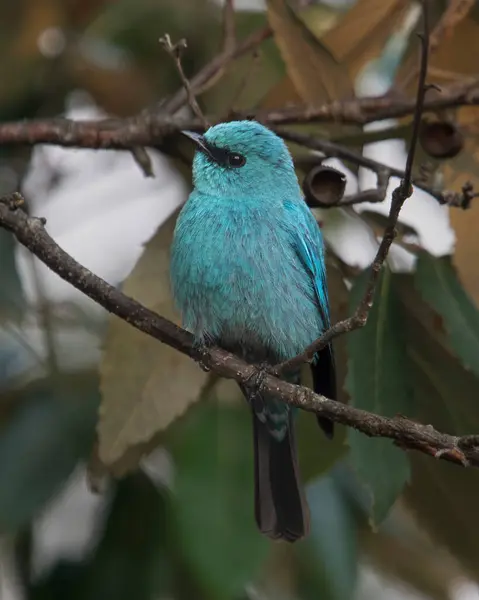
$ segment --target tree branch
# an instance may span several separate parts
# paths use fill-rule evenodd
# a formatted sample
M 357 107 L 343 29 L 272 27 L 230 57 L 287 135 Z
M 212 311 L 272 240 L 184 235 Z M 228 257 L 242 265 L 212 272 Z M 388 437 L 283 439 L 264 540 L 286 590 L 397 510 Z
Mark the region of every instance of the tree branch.
M 161 111 L 148 109 L 131 118 L 75 121 L 70 119 L 58 118 L 0 123 L 0 144 L 53 144 L 68 147 L 99 149 L 131 149 L 134 145 L 158 146 L 168 137 L 183 129 L 202 130 L 202 125 L 199 119 L 176 118 L 167 113 L 177 110 L 187 101 L 185 89 L 181 88 L 174 97 L 182 98 L 181 106 L 171 100 L 161 107 Z M 409 116 L 414 113 L 415 101 L 398 97 L 391 93 L 382 97 L 362 98 L 320 105 L 316 107 L 297 107 L 266 111 L 237 113 L 234 118 L 255 118 L 270 127 L 292 124 L 304 124 L 312 121 L 362 125 L 379 120 Z M 425 102 L 424 113 L 464 106 L 479 105 L 479 80 L 441 89 L 441 96 Z M 215 72 L 222 66 L 221 55 L 190 81 L 191 90 L 196 94 L 201 86 L 194 82 L 208 82 L 207 75 Z M 208 120 L 213 124 L 223 121 L 223 116 L 209 116 Z M 306 137 L 297 138 L 298 143 L 309 147 Z M 331 153 L 345 147 L 334 144 L 330 148 Z M 350 160 L 356 163 L 356 156 L 353 152 Z M 324 146 L 314 148 L 323 151 Z
M 192 335 L 124 294 L 85 268 L 58 246 L 45 229 L 45 220 L 29 216 L 22 210 L 23 198 L 18 194 L 0 198 L 0 226 L 10 231 L 18 241 L 59 276 L 101 306 L 141 331 L 191 357 L 208 369 L 225 378 L 249 385 L 258 371 L 256 366 L 245 362 L 238 357 L 219 348 L 200 349 L 194 346 Z M 411 449 L 464 466 L 479 466 L 479 439 L 475 436 L 456 437 L 437 431 L 430 425 L 422 425 L 403 417 L 387 418 L 331 400 L 304 387 L 293 385 L 266 372 L 261 383 L 261 393 L 353 428 L 371 437 L 388 438 L 405 450 Z
M 421 38 L 421 61 L 413 126 L 413 130 L 405 170 L 399 186 L 393 191 L 388 220 L 384 234 L 372 264 L 370 276 L 366 291 L 353 316 L 334 325 L 296 357 L 283 362 L 274 367 L 273 373 L 277 375 L 293 371 L 306 362 L 310 362 L 317 352 L 329 344 L 335 337 L 365 326 L 372 306 L 376 287 L 381 270 L 396 235 L 396 227 L 400 212 L 407 198 L 411 196 L 413 191 L 412 182 L 412 170 L 424 104 L 425 95 L 427 90 L 426 83 L 429 49 L 429 23 L 427 5 L 427 0 L 422 0 L 423 9 L 424 32 Z M 375 169 L 379 179 L 380 170 Z
M 393 176 L 403 179 L 406 175 L 405 171 L 394 167 L 390 167 L 373 159 L 364 156 L 342 145 L 299 132 L 275 128 L 276 133 L 286 140 L 323 153 L 327 157 L 334 157 L 368 169 L 376 173 L 382 182 L 384 177 L 389 178 Z M 463 187 L 461 192 L 441 191 L 430 187 L 419 181 L 412 181 L 413 185 L 434 197 L 440 204 L 463 208 L 468 208 L 471 201 L 476 195 L 469 182 Z M 364 192 L 339 200 L 335 205 L 327 204 L 325 208 L 357 204 L 371 201 L 371 193 L 369 189 L 366 196 Z M 385 195 L 377 193 L 373 197 L 373 201 L 378 202 L 382 201 Z M 383 188 L 378 185 L 378 191 Z
M 301 123 L 322 122 L 331 122 L 355 125 L 364 125 L 376 121 L 403 118 L 414 114 L 415 106 L 415 99 L 406 97 L 396 90 L 392 90 L 385 95 L 378 97 L 366 97 L 314 106 L 295 106 L 273 110 L 265 110 L 245 112 L 238 115 L 244 118 L 254 118 L 270 126 L 278 126 Z M 441 88 L 441 94 L 425 102 L 424 113 L 437 112 L 462 106 L 479 106 L 479 78 L 469 79 Z
M 160 147 L 169 138 L 183 129 L 199 131 L 205 129 L 198 119 L 180 119 L 165 115 L 159 116 L 147 112 L 129 119 L 107 119 L 96 121 L 77 121 L 61 118 L 4 123 L 0 123 L 0 145 L 19 144 L 51 144 L 66 147 L 119 150 L 132 150 L 147 146 Z M 377 173 L 379 177 L 404 177 L 404 171 L 384 164 L 357 153 L 345 146 L 309 135 L 282 129 L 276 129 L 276 133 L 287 140 L 307 148 L 321 152 L 330 157 L 334 157 L 369 169 Z M 470 184 L 466 183 L 461 192 L 439 191 L 427 186 L 421 181 L 413 181 L 414 185 L 430 194 L 440 203 L 459 208 L 468 208 L 471 200 L 477 196 Z M 382 187 L 378 186 L 378 190 L 369 190 L 360 194 L 344 198 L 334 205 L 327 204 L 326 207 L 349 205 L 372 201 L 379 202 L 383 200 Z M 149 168 L 142 166 L 149 174 Z

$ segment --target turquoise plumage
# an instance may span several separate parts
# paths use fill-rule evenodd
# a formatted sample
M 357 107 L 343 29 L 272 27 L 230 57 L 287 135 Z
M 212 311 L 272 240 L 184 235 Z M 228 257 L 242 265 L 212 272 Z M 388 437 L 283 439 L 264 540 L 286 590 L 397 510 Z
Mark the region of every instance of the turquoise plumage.
M 250 121 L 236 121 L 213 126 L 203 136 L 189 134 L 198 147 L 193 164 L 194 189 L 178 218 L 171 253 L 171 279 L 174 298 L 181 312 L 184 327 L 192 331 L 199 343 L 215 343 L 242 356 L 250 362 L 274 364 L 299 354 L 329 326 L 328 298 L 322 237 L 316 222 L 303 199 L 290 154 L 284 142 L 272 132 L 258 123 Z M 260 529 L 270 537 L 294 540 L 306 534 L 308 526 L 308 511 L 299 481 L 291 411 L 287 404 L 249 396 L 253 416 L 255 447 L 256 515 Z M 312 366 L 316 390 L 330 397 L 335 397 L 333 353 L 331 348 L 326 348 Z M 321 424 L 331 435 L 332 424 L 323 420 Z M 292 381 L 298 381 L 298 374 L 292 374 Z

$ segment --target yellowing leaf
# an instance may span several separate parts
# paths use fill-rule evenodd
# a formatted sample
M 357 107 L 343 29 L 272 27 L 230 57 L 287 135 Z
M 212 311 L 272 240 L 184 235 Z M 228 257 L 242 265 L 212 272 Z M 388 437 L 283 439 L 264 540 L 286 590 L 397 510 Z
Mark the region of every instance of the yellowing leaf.
M 313 12 L 313 8 L 318 9 L 324 7 L 312 7 L 300 13 L 300 17 L 314 35 L 329 52 L 328 56 L 332 56 L 340 66 L 342 77 L 347 71 L 351 82 L 367 62 L 379 55 L 392 32 L 397 28 L 411 4 L 411 0 L 359 0 L 340 18 L 327 13 Z M 297 82 L 288 67 L 288 75 L 278 84 L 272 88 L 261 104 L 262 108 L 275 108 L 289 104 L 299 104 L 303 101 L 310 102 L 297 86 Z M 316 104 L 337 98 L 326 97 L 313 99 Z
M 272 87 L 261 101 L 261 108 L 266 109 L 280 108 L 289 105 L 300 105 L 304 103 L 301 97 L 298 93 L 290 77 L 287 75 Z
M 101 385 L 102 399 L 98 429 L 99 443 L 99 455 L 102 462 L 110 466 L 115 474 L 121 474 L 132 466 L 131 456 L 127 456 L 127 452 L 137 445 L 143 446 L 164 429 L 198 399 L 200 391 L 208 376 L 189 358 L 135 329 L 116 317 L 111 317 L 101 368 Z M 169 281 L 169 249 L 176 219 L 175 215 L 165 223 L 148 243 L 141 258 L 124 284 L 123 291 L 166 318 L 178 321 L 171 301 Z
M 275 39 L 287 68 L 287 72 L 302 100 L 310 104 L 316 104 L 326 101 L 331 101 L 353 96 L 352 84 L 346 70 L 339 64 L 328 50 L 311 32 L 289 6 L 286 0 L 267 0 L 268 19 L 275 34 Z
M 358 0 L 339 22 L 320 39 L 339 62 L 347 66 L 352 79 L 367 62 L 378 56 L 393 31 L 397 28 L 410 4 L 411 0 Z

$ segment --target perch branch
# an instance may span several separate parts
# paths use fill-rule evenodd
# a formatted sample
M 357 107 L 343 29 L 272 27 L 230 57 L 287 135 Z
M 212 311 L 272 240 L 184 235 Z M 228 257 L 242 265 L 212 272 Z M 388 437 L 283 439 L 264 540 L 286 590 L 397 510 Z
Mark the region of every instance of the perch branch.
M 193 343 L 193 336 L 173 323 L 148 309 L 92 273 L 59 247 L 46 231 L 44 219 L 29 216 L 22 210 L 23 198 L 18 194 L 0 198 L 0 226 L 11 232 L 18 241 L 54 272 L 105 309 L 141 331 L 191 357 L 220 376 L 245 384 L 250 384 L 253 376 L 257 373 L 257 367 L 242 360 L 238 357 L 219 348 L 198 349 Z M 261 387 L 262 393 L 358 430 L 371 437 L 389 438 L 403 449 L 417 450 L 429 455 L 465 466 L 479 467 L 479 439 L 475 436 L 456 437 L 437 431 L 430 425 L 422 425 L 403 417 L 387 418 L 334 401 L 315 393 L 307 388 L 291 384 L 267 373 L 262 378 Z
M 370 269 L 370 276 L 366 291 L 353 316 L 337 323 L 331 327 L 319 338 L 307 347 L 303 353 L 274 367 L 273 371 L 276 375 L 297 369 L 301 364 L 311 361 L 316 353 L 330 343 L 335 337 L 365 326 L 373 303 L 376 286 L 380 276 L 381 270 L 396 235 L 396 227 L 401 209 L 406 199 L 412 195 L 412 170 L 425 98 L 429 48 L 429 23 L 427 5 L 427 0 L 422 0 L 423 12 L 424 32 L 421 36 L 421 60 L 412 136 L 405 169 L 402 180 L 397 188 L 393 191 L 388 220 L 384 234 Z

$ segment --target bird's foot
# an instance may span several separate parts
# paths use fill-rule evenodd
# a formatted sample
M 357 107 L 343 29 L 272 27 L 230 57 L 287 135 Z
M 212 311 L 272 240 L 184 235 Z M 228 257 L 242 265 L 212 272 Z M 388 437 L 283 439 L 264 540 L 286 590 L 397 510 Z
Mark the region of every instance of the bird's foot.
M 204 339 L 195 341 L 193 346 L 195 351 L 197 355 L 196 360 L 203 371 L 208 372 L 211 370 L 206 364 L 205 360 L 203 359 L 208 353 L 209 347 L 213 344 Z
M 267 376 L 272 374 L 272 365 L 263 361 L 262 363 L 256 363 L 255 368 L 245 384 L 245 386 L 248 390 L 248 396 L 251 403 L 254 403 L 261 400 L 261 393 L 264 382 Z

